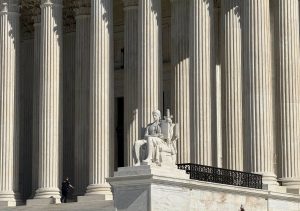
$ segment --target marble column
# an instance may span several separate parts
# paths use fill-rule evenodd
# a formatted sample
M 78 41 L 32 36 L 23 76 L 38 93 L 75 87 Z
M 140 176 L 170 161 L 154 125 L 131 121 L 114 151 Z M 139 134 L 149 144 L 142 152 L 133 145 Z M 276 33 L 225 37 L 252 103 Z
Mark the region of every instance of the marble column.
M 124 57 L 124 79 L 125 91 L 124 95 L 125 107 L 124 111 L 125 117 L 124 121 L 125 127 L 125 136 L 126 140 L 125 151 L 125 165 L 130 166 L 133 164 L 132 149 L 134 143 L 138 138 L 138 74 L 138 0 L 124 0 L 124 11 L 125 15 L 124 28 L 124 48 L 125 52 Z
M 225 168 L 236 170 L 243 170 L 243 125 L 242 86 L 242 35 L 240 17 L 240 0 L 224 0 L 222 3 L 222 30 L 224 33 L 223 39 L 222 60 L 224 69 L 225 91 L 225 128 L 224 152 L 223 163 Z
M 39 90 L 40 84 L 40 65 L 41 31 L 41 22 L 40 24 L 41 19 L 40 15 L 38 15 L 34 17 L 34 56 L 33 89 L 33 112 L 32 143 L 32 178 L 32 195 L 34 196 L 35 191 L 38 187 L 38 167 L 39 165 L 37 161 L 39 160 L 39 153 L 37 153 L 39 150 L 39 94 L 40 88 Z
M 191 130 L 191 162 L 206 165 L 212 165 L 211 127 L 211 72 L 213 69 L 213 59 L 212 55 L 214 46 L 213 32 L 213 0 L 190 0 L 190 22 L 189 26 L 190 38 L 190 88 L 191 110 L 190 124 Z
M 189 30 L 189 0 L 172 0 L 171 3 L 171 45 L 172 51 L 171 49 L 172 57 L 171 55 L 172 69 L 172 102 L 174 117 L 174 121 L 179 124 L 179 141 L 177 142 L 178 148 L 177 163 L 186 163 L 190 162 L 190 114 L 189 69 L 189 33 L 187 33 Z
M 87 188 L 87 195 L 97 194 L 110 197 L 111 193 L 110 186 L 105 180 L 109 175 L 111 165 L 110 158 L 110 141 L 113 140 L 112 133 L 113 128 L 111 122 L 114 111 L 112 106 L 113 90 L 111 85 L 113 82 L 113 16 L 113 5 L 111 0 L 91 0 L 91 45 L 90 90 L 90 126 L 89 143 L 89 185 Z
M 299 27 L 299 4 L 298 0 L 278 0 L 277 20 L 276 23 L 278 31 L 279 48 L 277 52 L 278 56 L 277 62 L 280 92 L 279 91 L 280 105 L 280 139 L 281 143 L 279 148 L 281 157 L 281 179 L 283 186 L 296 187 L 300 187 L 300 117 L 300 78 L 299 70 L 300 72 Z
M 88 182 L 88 151 L 89 129 L 89 104 L 90 66 L 90 3 L 85 3 L 81 0 L 79 3 L 79 8 L 75 10 L 76 14 L 76 57 L 75 61 L 76 65 L 75 70 L 75 153 L 75 157 L 74 174 L 75 179 L 74 184 L 76 188 L 74 193 L 77 195 L 84 195 Z
M 243 41 L 244 65 L 245 103 L 245 122 L 246 134 L 244 143 L 248 144 L 247 149 L 250 155 L 248 161 L 251 172 L 262 174 L 263 176 L 263 184 L 276 184 L 276 176 L 274 173 L 274 165 L 273 161 L 274 153 L 273 108 L 272 101 L 272 83 L 271 60 L 270 35 L 270 22 L 269 1 L 253 0 L 245 0 L 243 3 Z
M 60 167 L 61 163 L 60 154 L 60 128 L 62 123 L 60 120 L 60 96 L 62 85 L 61 87 L 62 63 L 62 0 L 41 0 L 41 40 L 40 63 L 40 83 L 39 106 L 39 171 L 38 188 L 36 192 L 35 198 L 50 198 L 48 197 L 60 198 L 60 193 L 59 186 L 61 181 L 60 174 Z
M 138 113 L 139 123 L 139 137 L 144 135 L 141 130 L 141 128 L 145 128 L 149 123 L 153 121 L 152 115 L 152 111 L 161 108 L 161 69 L 162 65 L 161 44 L 161 0 L 139 0 L 138 23 L 138 30 L 139 34 L 138 43 L 138 70 L 139 68 L 138 77 L 138 107 L 139 115 Z
M 19 57 L 19 48 L 20 44 L 19 33 L 19 0 L 0 0 L 0 100 L 0 176 L 0 205 L 9 206 L 15 206 L 17 201 L 18 186 L 19 182 L 18 163 L 19 144 L 18 137 L 19 132 L 18 129 L 18 89 Z

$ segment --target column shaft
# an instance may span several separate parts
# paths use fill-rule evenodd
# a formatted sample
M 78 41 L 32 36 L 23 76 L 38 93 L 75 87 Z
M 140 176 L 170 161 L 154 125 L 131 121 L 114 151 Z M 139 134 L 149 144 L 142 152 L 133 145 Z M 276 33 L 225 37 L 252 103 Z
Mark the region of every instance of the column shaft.
M 263 183 L 268 184 L 276 184 L 276 177 L 274 173 L 273 159 L 274 153 L 274 147 L 273 120 L 272 89 L 271 59 L 270 36 L 270 24 L 269 1 L 253 0 L 243 0 L 244 28 L 243 27 L 244 44 L 244 51 L 245 107 L 246 115 L 245 126 L 246 130 L 245 143 L 248 143 L 247 149 L 249 149 L 250 155 L 249 162 L 251 171 L 257 173 L 263 174 Z
M 225 140 L 224 147 L 225 145 L 224 158 L 224 167 L 227 168 L 237 170 L 243 170 L 243 133 L 242 90 L 242 47 L 240 15 L 240 0 L 224 0 L 222 3 L 222 26 L 224 34 L 223 43 L 223 62 L 225 81 Z
M 172 72 L 172 105 L 174 109 L 173 111 L 175 119 L 175 122 L 179 124 L 179 139 L 177 143 L 178 147 L 178 163 L 186 163 L 190 162 L 190 117 L 189 72 L 189 34 L 187 33 L 189 30 L 189 0 L 173 0 L 171 3 L 171 32 L 172 40 L 171 38 L 172 54 L 172 67 L 174 72 Z
M 299 73 L 300 69 L 299 34 L 299 4 L 298 0 L 291 0 L 287 1 L 283 0 L 278 0 L 278 7 L 277 24 L 279 44 L 278 55 L 279 80 L 280 82 L 280 128 L 281 136 L 280 134 L 281 146 L 279 154 L 281 154 L 281 178 L 283 185 L 290 186 L 300 186 L 300 132 L 300 82 Z
M 62 0 L 41 0 L 41 31 L 40 74 L 39 116 L 39 187 L 34 198 L 47 198 L 51 197 L 60 198 L 59 188 L 58 188 L 61 181 L 60 174 L 60 127 L 62 123 L 60 121 L 60 97 L 62 66 Z
M 213 50 L 213 42 L 214 42 L 212 34 L 213 28 L 213 0 L 191 0 L 190 3 L 190 67 L 190 81 L 191 115 L 191 138 L 192 136 L 191 145 L 191 161 L 197 163 L 205 165 L 212 165 L 211 133 L 211 72 L 213 69 L 213 60 L 212 56 Z
M 124 64 L 125 92 L 124 96 L 125 104 L 125 117 L 124 121 L 125 125 L 125 133 L 126 143 L 125 150 L 126 161 L 125 166 L 128 165 L 129 166 L 133 164 L 132 149 L 134 143 L 138 138 L 138 74 L 138 0 L 125 0 L 124 3 L 125 20 L 124 27 L 124 47 L 125 51 L 124 58 Z
M 39 94 L 40 88 L 39 90 L 40 84 L 40 62 L 41 34 L 41 30 L 40 15 L 39 15 L 34 18 L 35 23 L 34 24 L 34 62 L 33 83 L 33 115 L 32 142 L 33 140 L 32 147 L 32 184 L 33 196 L 35 192 L 35 191 L 38 187 L 38 167 L 39 165 L 37 161 L 39 160 L 39 152 L 38 154 L 39 148 Z
M 88 184 L 88 151 L 89 129 L 89 104 L 90 66 L 90 7 L 79 7 L 76 12 L 76 56 L 75 79 L 75 166 L 75 179 L 76 195 L 83 195 Z
M 0 176 L 0 204 L 4 203 L 9 206 L 16 206 L 16 195 L 18 191 L 19 178 L 18 167 L 19 142 L 18 137 L 19 133 L 18 126 L 18 84 L 19 62 L 19 47 L 20 43 L 19 36 L 19 0 L 1 0 L 0 3 L 0 100 Z
M 100 1 L 96 0 L 91 0 L 91 56 L 90 79 L 90 140 L 89 151 L 90 155 L 89 168 L 89 185 L 87 189 L 87 194 L 98 194 L 109 195 L 111 194 L 110 187 L 105 180 L 109 175 L 110 163 L 110 140 L 113 140 L 111 131 L 112 121 L 111 115 L 113 115 L 114 111 L 112 106 L 113 92 L 112 88 L 113 78 L 113 16 L 112 18 L 113 5 L 111 0 L 104 0 Z
M 138 65 L 139 69 L 138 76 L 138 108 L 139 112 L 138 116 L 139 120 L 139 126 L 144 128 L 152 121 L 152 111 L 160 108 L 161 99 L 161 68 L 162 64 L 161 47 L 161 0 L 139 0 L 138 23 L 139 38 L 138 41 Z M 141 137 L 145 134 L 140 134 Z

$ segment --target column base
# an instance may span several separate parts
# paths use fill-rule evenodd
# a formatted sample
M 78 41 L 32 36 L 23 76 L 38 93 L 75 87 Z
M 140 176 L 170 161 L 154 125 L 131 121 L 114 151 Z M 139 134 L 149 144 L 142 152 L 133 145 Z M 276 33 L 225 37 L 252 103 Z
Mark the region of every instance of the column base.
M 60 190 L 57 188 L 40 188 L 36 190 L 36 193 L 34 199 L 47 199 L 51 198 L 58 199 L 57 201 L 60 201 L 61 196 L 60 194 Z
M 282 186 L 284 186 L 288 188 L 293 188 L 300 189 L 300 178 L 280 178 L 279 180 L 282 184 Z
M 22 200 L 21 202 L 20 197 L 18 193 L 14 193 L 13 191 L 9 191 L 5 192 L 0 192 L 0 207 L 9 207 L 16 206 L 22 204 Z
M 108 184 L 92 184 L 87 187 L 87 188 L 85 196 L 77 198 L 79 199 L 77 200 L 82 200 L 83 197 L 85 199 L 83 200 L 88 200 L 94 198 L 102 200 L 112 200 L 112 195 L 111 186 Z
M 274 173 L 264 172 L 252 172 L 256 174 L 261 174 L 263 176 L 262 181 L 263 184 L 266 185 L 273 185 L 277 186 L 280 184 L 277 182 L 277 178 L 275 174 Z

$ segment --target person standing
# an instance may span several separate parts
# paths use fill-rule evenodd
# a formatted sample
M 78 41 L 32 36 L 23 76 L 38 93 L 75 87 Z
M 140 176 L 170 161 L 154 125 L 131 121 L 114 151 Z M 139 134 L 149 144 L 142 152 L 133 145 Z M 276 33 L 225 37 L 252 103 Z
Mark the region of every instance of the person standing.
M 69 191 L 74 188 L 71 184 L 68 177 L 66 177 L 66 178 L 62 183 L 62 189 L 61 187 L 62 192 L 61 203 L 67 203 L 67 199 Z

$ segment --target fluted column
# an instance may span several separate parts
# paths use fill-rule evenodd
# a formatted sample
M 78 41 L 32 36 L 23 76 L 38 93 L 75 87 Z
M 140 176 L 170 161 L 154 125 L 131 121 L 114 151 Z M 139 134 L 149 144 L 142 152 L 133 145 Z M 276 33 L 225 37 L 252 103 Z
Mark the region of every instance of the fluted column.
M 240 16 L 240 0 L 224 0 L 222 3 L 222 30 L 224 33 L 222 55 L 223 53 L 223 61 L 225 85 L 225 134 L 224 167 L 230 169 L 239 170 L 243 170 L 243 133 L 242 90 L 242 42 Z
M 124 96 L 125 106 L 125 110 L 124 112 L 125 116 L 124 120 L 125 126 L 125 133 L 126 143 L 125 150 L 126 161 L 125 165 L 131 166 L 133 164 L 132 149 L 134 143 L 138 138 L 138 79 L 138 0 L 124 0 L 124 10 L 125 14 L 124 27 L 124 47 L 125 51 L 124 58 L 124 65 L 125 69 L 124 74 L 125 92 Z
M 244 57 L 245 101 L 245 112 L 246 116 L 245 123 L 246 132 L 245 143 L 249 144 L 247 148 L 250 155 L 249 162 L 251 171 L 257 173 L 263 174 L 263 184 L 276 184 L 276 176 L 274 173 L 273 161 L 274 151 L 273 111 L 272 102 L 272 76 L 271 72 L 270 29 L 269 1 L 253 0 L 245 0 L 243 3 L 244 24 L 243 33 L 244 46 L 243 47 Z
M 39 163 L 37 162 L 39 159 L 39 107 L 40 75 L 40 65 L 41 31 L 41 22 L 40 24 L 41 19 L 40 15 L 38 15 L 34 17 L 34 56 L 33 89 L 33 121 L 32 142 L 32 195 L 34 195 L 35 191 L 38 187 L 38 171 Z
M 213 48 L 213 33 L 212 35 L 213 27 L 213 0 L 191 0 L 190 3 L 190 67 L 190 81 L 191 115 L 190 119 L 191 119 L 190 125 L 191 129 L 191 162 L 193 162 L 205 165 L 212 165 L 211 136 L 211 72 L 213 68 L 213 62 L 212 58 Z
M 177 163 L 186 163 L 190 162 L 190 114 L 189 81 L 189 33 L 187 33 L 189 30 L 189 0 L 171 0 L 171 41 L 172 51 L 171 49 L 172 57 L 171 56 L 173 72 L 172 73 L 172 102 L 174 117 L 175 122 L 179 124 L 179 135 L 178 148 Z
M 39 171 L 38 188 L 36 192 L 35 198 L 47 198 L 51 197 L 60 198 L 59 187 L 61 181 L 60 174 L 60 137 L 60 128 L 61 124 L 60 117 L 60 91 L 62 87 L 60 83 L 62 71 L 62 0 L 41 0 L 41 41 L 40 64 L 40 84 L 39 107 Z
M 19 133 L 17 124 L 18 124 L 17 118 L 18 110 L 18 85 L 19 59 L 19 47 L 20 43 L 19 36 L 19 0 L 0 0 L 0 100 L 0 176 L 0 204 L 8 206 L 14 206 L 16 205 L 19 180 L 18 169 L 18 143 L 19 145 L 18 136 Z
M 109 115 L 113 115 L 114 111 L 111 105 L 111 98 L 114 98 L 111 84 L 113 80 L 113 19 L 112 15 L 113 9 L 113 5 L 111 0 L 91 0 L 91 56 L 90 79 L 90 134 L 89 151 L 90 155 L 89 166 L 89 185 L 87 189 L 87 194 L 102 194 L 105 196 L 111 194 L 110 187 L 105 179 L 109 176 L 110 162 L 109 163 L 110 140 L 113 140 L 111 130 L 113 130 L 111 123 L 112 119 Z
M 89 101 L 90 61 L 90 4 L 88 3 L 83 4 L 83 1 L 81 0 L 79 4 L 79 7 L 76 11 L 76 50 L 75 85 L 75 153 L 75 163 L 74 167 L 75 175 L 75 179 L 74 184 L 76 188 L 76 195 L 83 195 L 88 184 L 88 151 L 89 129 Z
M 161 76 L 161 65 L 162 61 L 161 48 L 161 0 L 139 0 L 138 23 L 139 38 L 138 41 L 138 70 L 139 68 L 138 77 L 138 109 L 139 127 L 145 128 L 149 123 L 153 121 L 152 116 L 152 111 L 160 108 L 161 100 L 161 82 L 160 84 Z M 144 136 L 140 133 L 139 136 Z M 139 133 L 142 131 L 139 129 Z
M 279 154 L 281 155 L 281 181 L 284 186 L 300 187 L 300 89 L 300 72 L 299 29 L 299 4 L 298 0 L 278 0 L 278 11 L 276 24 L 278 30 L 279 48 L 277 52 L 278 54 L 278 61 L 280 88 L 280 128 L 281 136 L 280 134 L 281 147 L 277 150 L 280 150 Z

